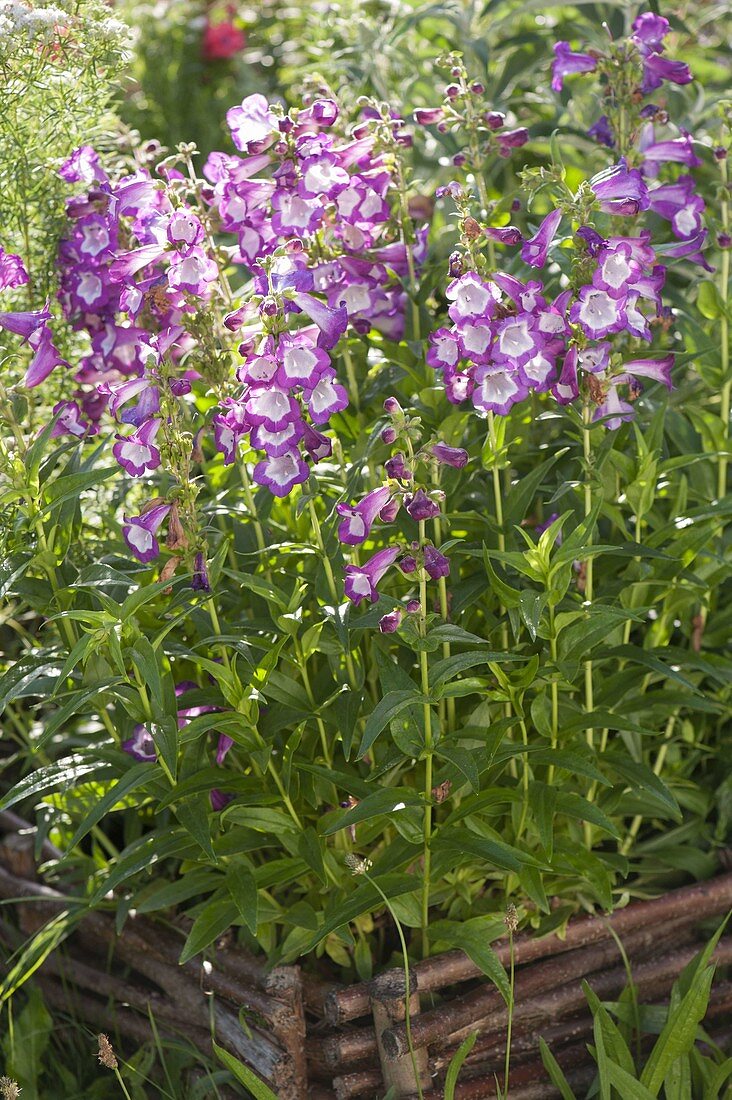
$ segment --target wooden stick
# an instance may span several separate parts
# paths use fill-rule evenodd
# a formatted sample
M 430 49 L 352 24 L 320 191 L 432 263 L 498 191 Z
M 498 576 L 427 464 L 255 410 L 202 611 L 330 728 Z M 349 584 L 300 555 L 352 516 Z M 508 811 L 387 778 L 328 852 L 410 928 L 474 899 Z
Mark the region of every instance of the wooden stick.
M 708 916 L 713 916 L 732 907 L 732 874 L 728 873 L 712 879 L 675 890 L 651 900 L 633 903 L 606 916 L 585 916 L 569 921 L 564 939 L 553 933 L 540 939 L 527 934 L 514 938 L 516 964 L 520 965 L 589 945 L 609 937 L 607 921 L 620 937 L 644 926 L 653 925 L 659 927 L 670 921 L 692 924 Z M 437 990 L 482 976 L 481 971 L 461 950 L 448 952 L 417 963 L 413 966 L 419 992 Z M 369 983 L 362 982 L 343 989 L 329 991 L 325 999 L 326 1018 L 333 1026 L 367 1015 L 369 1011 Z M 505 966 L 509 960 L 509 944 L 504 942 L 494 947 L 499 959 Z
M 517 976 L 517 1001 L 519 996 L 524 1000 L 610 966 L 616 966 L 622 959 L 616 941 L 611 938 L 520 969 Z M 445 1042 L 448 1037 L 464 1028 L 474 1026 L 492 1013 L 502 1013 L 504 1009 L 503 998 L 493 984 L 485 984 L 476 990 L 448 1001 L 421 1015 L 412 1028 L 412 1040 L 419 1045 L 428 1045 Z M 690 931 L 673 925 L 659 933 L 659 928 L 649 927 L 629 935 L 624 942 L 625 951 L 632 958 L 645 955 L 649 949 L 664 942 L 682 942 L 691 935 Z M 406 1050 L 406 1031 L 403 1025 L 393 1027 L 383 1035 L 383 1045 L 392 1058 Z
M 393 1089 L 393 1095 L 398 1098 L 414 1096 L 418 1079 L 420 1087 L 427 1087 L 429 1083 L 428 1053 L 426 1047 L 414 1047 L 411 1054 L 408 1049 L 394 1056 L 387 1051 L 383 1043 L 383 1035 L 387 1029 L 397 1023 L 405 1020 L 407 1007 L 405 972 L 394 970 L 381 974 L 372 983 L 371 1004 L 384 1088 L 388 1091 Z M 410 991 L 409 1006 L 410 1020 L 416 1019 L 419 1012 L 419 995 Z

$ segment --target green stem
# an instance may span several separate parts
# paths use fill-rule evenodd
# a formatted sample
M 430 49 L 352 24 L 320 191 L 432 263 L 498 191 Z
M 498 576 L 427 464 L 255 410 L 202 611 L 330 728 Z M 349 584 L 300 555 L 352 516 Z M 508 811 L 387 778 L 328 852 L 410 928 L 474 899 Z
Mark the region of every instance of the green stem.
M 516 836 L 517 841 L 523 835 L 529 804 L 529 771 L 528 748 L 528 733 L 526 723 L 524 719 L 520 717 L 520 726 L 522 737 L 522 742 L 524 747 L 523 760 L 522 782 L 523 790 L 523 801 L 520 821 L 517 829 Z
M 550 687 L 551 695 L 551 747 L 554 751 L 558 745 L 558 695 L 557 666 L 557 635 L 555 621 L 555 611 L 554 606 L 550 605 L 549 610 L 550 632 L 550 653 L 553 666 L 552 678 Z M 547 782 L 551 785 L 554 778 L 554 764 L 549 765 Z
M 116 1066 L 114 1072 L 117 1079 L 120 1085 L 126 1100 L 132 1100 L 132 1099 L 123 1079 L 118 1068 Z
M 429 693 L 429 669 L 426 649 L 420 649 L 420 660 L 421 688 L 425 700 L 423 707 L 425 734 L 424 830 L 424 860 L 421 914 L 422 936 L 422 954 L 425 959 L 429 954 L 429 912 L 431 865 L 432 807 L 433 772 L 433 742 L 431 705 L 428 701 Z M 419 585 L 422 634 L 426 633 L 427 611 L 427 590 L 425 569 L 421 568 Z M 420 546 L 425 546 L 425 522 L 420 520 L 419 527 Z
M 250 517 L 253 521 L 258 548 L 261 554 L 266 548 L 266 543 L 262 527 L 257 515 L 256 507 L 246 466 L 243 461 L 239 465 L 245 500 Z
M 350 400 L 357 413 L 360 411 L 360 397 L 353 359 L 349 348 L 345 345 L 342 353 L 346 371 Z
M 423 1095 L 414 1047 L 412 1039 L 411 1024 L 411 1010 L 410 1006 L 411 990 L 408 952 L 402 926 L 385 893 L 364 868 L 361 872 L 367 880 L 375 889 L 382 899 L 396 926 L 400 942 L 403 959 L 405 982 L 405 1027 L 408 1049 L 410 1054 L 417 1092 L 418 1100 L 423 1100 Z
M 717 498 L 721 499 L 726 495 L 727 485 L 728 455 L 730 442 L 729 429 L 732 380 L 730 376 L 729 337 L 729 320 L 727 314 L 729 294 L 730 266 L 730 248 L 724 248 L 722 254 L 719 290 L 723 305 L 720 321 L 720 339 L 722 384 L 720 413 L 723 431 L 723 446 L 719 457 L 718 474 Z M 723 232 L 728 235 L 730 227 L 730 207 L 728 197 L 728 172 L 726 158 L 720 162 L 723 186 L 723 197 L 721 203 L 721 215 Z
M 448 621 L 449 616 L 447 586 L 446 578 L 441 576 L 438 581 L 438 589 L 441 615 L 444 622 Z M 456 724 L 456 706 L 454 697 L 449 697 L 446 701 L 447 728 L 448 732 L 454 731 Z M 442 530 L 441 519 L 439 515 L 433 520 L 435 544 L 439 550 L 442 540 Z M 442 647 L 443 658 L 448 659 L 451 655 L 451 646 L 449 642 L 443 642 Z M 436 485 L 439 483 L 439 467 L 436 461 L 433 465 L 433 479 Z M 443 706 L 443 700 L 440 704 L 441 713 Z
M 503 1100 L 508 1100 L 509 1094 L 509 1080 L 512 1033 L 512 1024 L 514 1008 L 515 980 L 515 952 L 513 931 L 509 927 L 510 959 L 509 986 L 510 992 L 508 1007 L 508 1014 L 503 1089 Z
M 585 402 L 583 420 L 583 449 L 585 468 L 584 493 L 584 511 L 586 519 L 592 514 L 592 462 L 590 428 L 591 421 L 589 404 Z M 585 661 L 585 713 L 592 713 L 594 709 L 593 668 L 592 661 Z M 593 559 L 590 555 L 586 560 L 585 569 L 585 606 L 589 612 L 593 599 Z M 587 741 L 590 748 L 594 747 L 594 730 L 589 728 L 586 732 Z M 592 532 L 588 530 L 587 539 L 587 547 L 591 546 L 592 540 Z
M 678 713 L 674 712 L 669 718 L 665 727 L 663 743 L 660 748 L 653 769 L 655 775 L 660 776 L 665 762 Z M 635 815 L 629 828 L 628 833 L 620 849 L 622 855 L 627 855 L 632 847 L 644 818 L 643 815 Z
M 307 669 L 307 661 L 299 641 L 295 637 L 295 648 L 304 688 L 315 717 L 325 761 L 328 767 L 332 768 L 332 759 L 330 753 L 325 726 L 321 717 L 316 712 L 317 706 Z

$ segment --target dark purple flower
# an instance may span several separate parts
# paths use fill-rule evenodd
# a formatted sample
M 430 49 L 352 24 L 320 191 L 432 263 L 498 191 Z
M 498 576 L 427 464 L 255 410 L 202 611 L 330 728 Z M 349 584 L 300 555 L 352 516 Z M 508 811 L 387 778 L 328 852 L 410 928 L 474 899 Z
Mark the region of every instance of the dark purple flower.
M 608 119 L 606 115 L 602 115 L 598 119 L 587 131 L 588 135 L 600 144 L 610 148 L 615 147 L 615 139 Z
M 0 327 L 15 334 L 27 339 L 50 320 L 50 312 L 47 304 L 42 310 L 19 312 L 0 312 Z
M 308 467 L 301 457 L 298 451 L 289 451 L 280 456 L 265 458 L 256 465 L 253 472 L 253 478 L 256 483 L 267 487 L 273 495 L 281 498 L 287 496 L 295 485 L 305 482 L 309 475 Z
M 413 494 L 408 495 L 405 499 L 405 509 L 412 519 L 418 522 L 421 522 L 432 519 L 440 514 L 440 508 L 438 503 L 425 493 L 423 489 L 420 488 Z
M 541 267 L 545 264 L 548 250 L 558 229 L 562 216 L 561 210 L 555 209 L 546 216 L 541 223 L 539 228 L 533 237 L 525 242 L 521 251 L 521 256 L 524 262 L 536 267 Z
M 399 563 L 399 567 L 403 573 L 408 575 L 415 572 L 417 568 L 417 561 L 413 554 L 408 554 L 403 557 Z
M 559 40 L 553 47 L 555 58 L 552 68 L 552 79 L 551 86 L 554 91 L 562 91 L 564 78 L 568 75 L 576 73 L 584 73 L 594 71 L 597 65 L 597 59 L 588 54 L 572 52 L 568 42 Z
M 521 147 L 527 143 L 529 139 L 529 134 L 527 128 L 521 127 L 516 129 L 497 134 L 498 154 L 504 158 L 510 156 L 512 150 Z
M 469 457 L 468 452 L 461 448 L 453 448 L 443 443 L 437 442 L 429 448 L 430 454 L 441 464 L 446 464 L 458 469 L 462 468 L 467 464 Z
M 424 547 L 424 567 L 430 578 L 434 580 L 444 577 L 448 577 L 450 573 L 450 564 L 448 558 L 439 551 L 433 545 L 429 544 Z
M 406 481 L 411 480 L 413 475 L 407 466 L 405 456 L 400 452 L 395 455 L 385 462 L 385 469 L 388 477 L 398 480 Z
M 205 556 L 201 551 L 195 554 L 194 567 L 191 583 L 191 589 L 195 591 L 200 591 L 210 593 L 211 589 Z
M 227 735 L 223 734 L 219 734 L 216 755 L 216 762 L 220 767 L 224 761 L 226 756 L 234 743 L 233 739 Z
M 379 621 L 379 630 L 383 633 L 395 633 L 400 626 L 403 615 L 402 609 L 397 609 L 384 615 Z
M 434 108 L 419 108 L 415 110 L 413 116 L 415 122 L 419 125 L 432 125 L 438 122 L 443 118 L 444 112 L 442 107 Z
M 373 524 L 377 517 L 389 500 L 391 493 L 388 487 L 383 486 L 373 490 L 365 496 L 358 506 L 350 506 L 340 503 L 336 506 L 336 510 L 339 515 L 344 517 L 338 528 L 338 537 L 341 542 L 350 545 L 357 545 L 363 542 L 369 535 Z
M 362 566 L 348 565 L 345 570 L 345 595 L 356 604 L 367 598 L 375 603 L 379 597 L 377 586 L 389 568 L 393 565 L 400 553 L 400 548 L 396 546 L 386 548 L 376 553 Z
M 233 794 L 224 792 L 215 788 L 209 792 L 212 809 L 216 812 L 220 812 L 222 810 L 234 799 L 235 795 Z

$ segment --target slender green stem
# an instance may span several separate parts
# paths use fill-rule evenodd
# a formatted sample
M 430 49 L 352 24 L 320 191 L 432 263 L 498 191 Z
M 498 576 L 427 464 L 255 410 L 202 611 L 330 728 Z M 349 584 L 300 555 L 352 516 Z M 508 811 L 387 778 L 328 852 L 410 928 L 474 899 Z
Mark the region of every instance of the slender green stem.
M 346 370 L 348 389 L 351 402 L 358 414 L 360 408 L 360 397 L 353 359 L 349 348 L 344 345 L 342 355 Z
M 523 835 L 529 804 L 529 771 L 528 748 L 528 732 L 525 720 L 520 717 L 520 726 L 522 737 L 522 743 L 524 747 L 522 776 L 523 800 L 521 815 L 518 827 L 516 833 L 516 839 L 518 839 Z
M 421 339 L 421 328 L 419 306 L 417 299 L 417 282 L 413 251 L 414 230 L 409 209 L 406 184 L 401 159 L 397 156 L 396 161 L 397 173 L 397 183 L 400 205 L 401 238 L 404 245 L 408 270 L 412 323 L 412 338 L 415 342 Z
M 492 475 L 494 494 L 494 503 L 496 519 L 498 530 L 498 548 L 503 554 L 506 546 L 505 540 L 503 502 L 500 470 L 498 464 L 498 448 L 494 414 L 489 411 L 488 416 L 488 424 L 489 438 L 493 455 Z M 504 650 L 508 650 L 508 629 L 505 617 L 506 609 L 501 604 L 499 611 L 501 622 L 501 639 Z
M 550 687 L 551 697 L 551 747 L 554 751 L 558 745 L 558 701 L 557 660 L 557 637 L 554 606 L 550 605 L 549 609 L 550 649 L 550 654 L 553 666 L 552 678 Z M 554 765 L 550 764 L 548 771 L 548 783 L 552 784 L 554 777 Z
M 132 1100 L 132 1099 L 123 1079 L 118 1068 L 116 1066 L 114 1072 L 117 1079 L 120 1085 L 126 1100 Z
M 295 648 L 299 667 L 307 697 L 313 711 L 318 729 L 324 758 L 328 767 L 332 767 L 332 760 L 325 727 L 322 718 L 316 713 L 317 705 L 311 684 L 307 667 L 307 660 L 298 639 L 295 638 Z
M 419 1100 L 423 1100 L 423 1095 L 414 1047 L 412 1039 L 411 1024 L 411 1010 L 410 1006 L 411 990 L 408 951 L 401 923 L 393 909 L 389 900 L 384 892 L 375 880 L 368 873 L 366 869 L 360 871 L 380 895 L 396 926 L 400 942 L 403 959 L 405 980 L 405 1028 L 408 1048 L 412 1065 L 417 1093 Z
M 512 1028 L 515 994 L 515 951 L 513 930 L 509 926 L 510 961 L 509 980 L 509 987 L 510 991 L 508 1007 L 508 1016 L 504 1070 L 503 1093 L 504 1100 L 508 1100 L 509 1094 L 509 1081 L 512 1034 Z
M 438 589 L 441 615 L 444 622 L 448 622 L 449 614 L 448 599 L 446 578 L 441 576 L 438 581 Z M 447 730 L 450 732 L 454 731 L 456 724 L 456 707 L 454 697 L 449 697 L 446 701 L 441 701 L 440 706 L 441 715 L 443 708 L 443 702 L 446 702 Z M 441 518 L 438 514 L 433 521 L 435 543 L 439 550 L 442 540 L 442 531 Z M 449 642 L 443 642 L 442 647 L 443 658 L 448 659 L 451 655 L 451 646 Z M 432 464 L 433 474 L 433 479 L 436 485 L 439 483 L 439 466 L 436 462 Z
M 421 689 L 425 699 L 423 706 L 425 740 L 424 825 L 424 859 L 421 916 L 422 920 L 422 955 L 426 958 L 429 953 L 429 912 L 431 865 L 433 758 L 432 711 L 429 701 L 429 673 L 427 650 L 420 649 L 420 662 Z M 419 586 L 421 615 L 420 619 L 422 632 L 426 633 L 427 611 L 427 596 L 426 573 L 421 568 Z M 421 546 L 425 545 L 425 521 L 419 521 L 419 537 Z
M 732 383 L 730 376 L 729 331 L 729 319 L 727 313 L 729 294 L 730 268 L 730 248 L 723 248 L 721 261 L 719 290 L 723 305 L 720 321 L 720 341 L 722 380 L 720 415 L 723 429 L 722 450 L 719 456 L 717 498 L 720 499 L 726 495 L 727 486 L 728 454 L 730 443 L 729 427 L 730 415 L 730 402 Z M 730 227 L 730 205 L 728 195 L 728 171 L 726 158 L 720 162 L 723 186 L 723 196 L 721 202 L 721 219 L 724 234 L 728 234 Z
M 664 733 L 664 740 L 659 750 L 653 769 L 654 775 L 661 776 L 678 714 L 676 710 L 668 719 Z M 643 815 L 635 815 L 629 828 L 628 833 L 621 847 L 621 854 L 627 855 L 633 844 L 644 819 Z
M 585 517 L 589 517 L 592 512 L 592 461 L 590 427 L 591 422 L 589 404 L 585 402 L 583 421 L 583 449 L 585 468 L 584 493 L 584 507 Z M 593 668 L 592 660 L 587 660 L 585 664 L 585 713 L 592 713 L 594 709 Z M 593 599 L 593 556 L 588 556 L 585 565 L 585 604 L 589 612 Z M 594 730 L 589 728 L 586 732 L 587 741 L 590 748 L 594 748 Z M 592 544 L 592 531 L 587 532 L 587 547 Z

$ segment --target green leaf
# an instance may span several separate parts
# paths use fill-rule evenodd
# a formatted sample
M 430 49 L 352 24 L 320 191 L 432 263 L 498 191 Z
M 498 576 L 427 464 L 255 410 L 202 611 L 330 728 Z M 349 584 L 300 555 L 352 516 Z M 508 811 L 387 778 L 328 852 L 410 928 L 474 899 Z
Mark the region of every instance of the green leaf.
M 472 1049 L 478 1036 L 478 1032 L 476 1030 L 465 1038 L 451 1060 L 448 1069 L 445 1080 L 444 1091 L 444 1100 L 454 1100 L 456 1086 L 460 1071 L 464 1062 Z
M 544 1039 L 540 1037 L 539 1042 L 540 1051 L 543 1064 L 552 1083 L 559 1091 L 563 1100 L 576 1100 L 575 1095 L 568 1083 L 564 1074 Z
M 667 1074 L 676 1060 L 689 1053 L 694 1044 L 698 1026 L 706 1014 L 714 973 L 714 967 L 709 967 L 695 973 L 691 987 L 670 1016 L 650 1055 L 641 1075 L 641 1083 L 645 1086 L 652 1097 L 658 1096 Z
M 256 883 L 250 867 L 245 864 L 232 864 L 228 871 L 226 878 L 228 890 L 245 924 L 250 930 L 253 936 L 256 936 L 258 921 L 258 895 Z
M 133 791 L 157 778 L 160 773 L 160 768 L 149 762 L 136 764 L 117 781 L 93 807 L 79 826 L 67 846 L 69 850 L 74 849 L 88 832 L 120 802 Z
M 618 1091 L 623 1100 L 653 1100 L 656 1094 L 650 1091 L 632 1075 L 621 1067 L 611 1062 L 607 1062 L 607 1072 L 610 1082 Z
M 235 1078 L 249 1090 L 254 1100 L 277 1100 L 277 1096 L 254 1072 L 212 1040 L 212 1047 L 217 1057 Z
M 453 764 L 464 777 L 476 794 L 480 792 L 480 777 L 474 753 L 462 747 L 440 744 L 435 751 L 437 756 Z
M 389 815 L 408 805 L 420 805 L 421 799 L 412 788 L 395 787 L 379 789 L 370 794 L 352 808 L 339 815 L 337 819 L 323 830 L 323 835 L 330 835 L 360 822 L 384 815 Z
M 422 696 L 415 690 L 402 690 L 389 692 L 376 706 L 367 720 L 357 755 L 360 759 L 366 754 L 387 724 L 409 706 L 422 702 Z
M 179 961 L 181 965 L 188 961 L 207 947 L 227 930 L 238 918 L 238 908 L 232 900 L 228 897 L 210 900 L 195 919 L 189 933 L 182 950 Z
M 456 677 L 460 672 L 478 665 L 500 662 L 513 661 L 520 659 L 513 655 L 485 650 L 487 651 L 470 651 L 445 658 L 435 663 L 430 670 L 430 688 L 436 695 L 442 686 Z
M 526 512 L 531 505 L 542 482 L 552 467 L 569 449 L 565 447 L 557 450 L 553 455 L 532 469 L 530 473 L 526 474 L 513 486 L 506 496 L 504 504 L 504 516 L 507 524 L 519 524 L 525 516 Z
M 465 921 L 440 920 L 430 924 L 434 929 L 434 939 L 453 947 L 463 950 L 480 970 L 492 981 L 508 1005 L 510 998 L 510 988 L 506 972 L 497 955 L 491 946 L 491 942 L 505 935 L 505 923 L 491 916 L 471 918 Z
M 537 867 L 542 866 L 534 857 L 501 841 L 483 837 L 464 828 L 444 827 L 434 837 L 433 844 L 434 850 L 454 850 L 463 855 L 475 856 L 501 869 L 517 872 L 526 864 Z
M 8 808 L 25 798 L 35 796 L 56 788 L 67 790 L 84 778 L 87 782 L 106 779 L 113 770 L 109 764 L 100 764 L 98 760 L 91 760 L 81 754 L 68 757 L 30 773 L 17 783 L 0 801 L 0 810 Z
M 680 821 L 682 817 L 677 801 L 666 785 L 648 766 L 614 754 L 606 754 L 605 758 L 608 768 L 620 776 L 633 791 L 642 791 L 653 798 L 654 803 L 658 804 L 674 818 Z
M 597 996 L 587 982 L 583 980 L 582 987 L 594 1019 L 594 1032 L 595 1042 L 599 1052 L 601 1047 L 607 1057 L 629 1073 L 634 1076 L 636 1071 L 634 1062 L 630 1051 L 619 1029 Z M 600 1081 L 601 1099 L 605 1100 L 603 1087 L 604 1077 L 601 1066 L 598 1059 L 598 1068 L 600 1072 Z M 610 1100 L 610 1093 L 606 1092 L 607 1100 Z
M 713 320 L 723 316 L 725 312 L 725 307 L 716 284 L 710 280 L 701 283 L 697 297 L 697 307 L 700 313 L 707 319 Z

